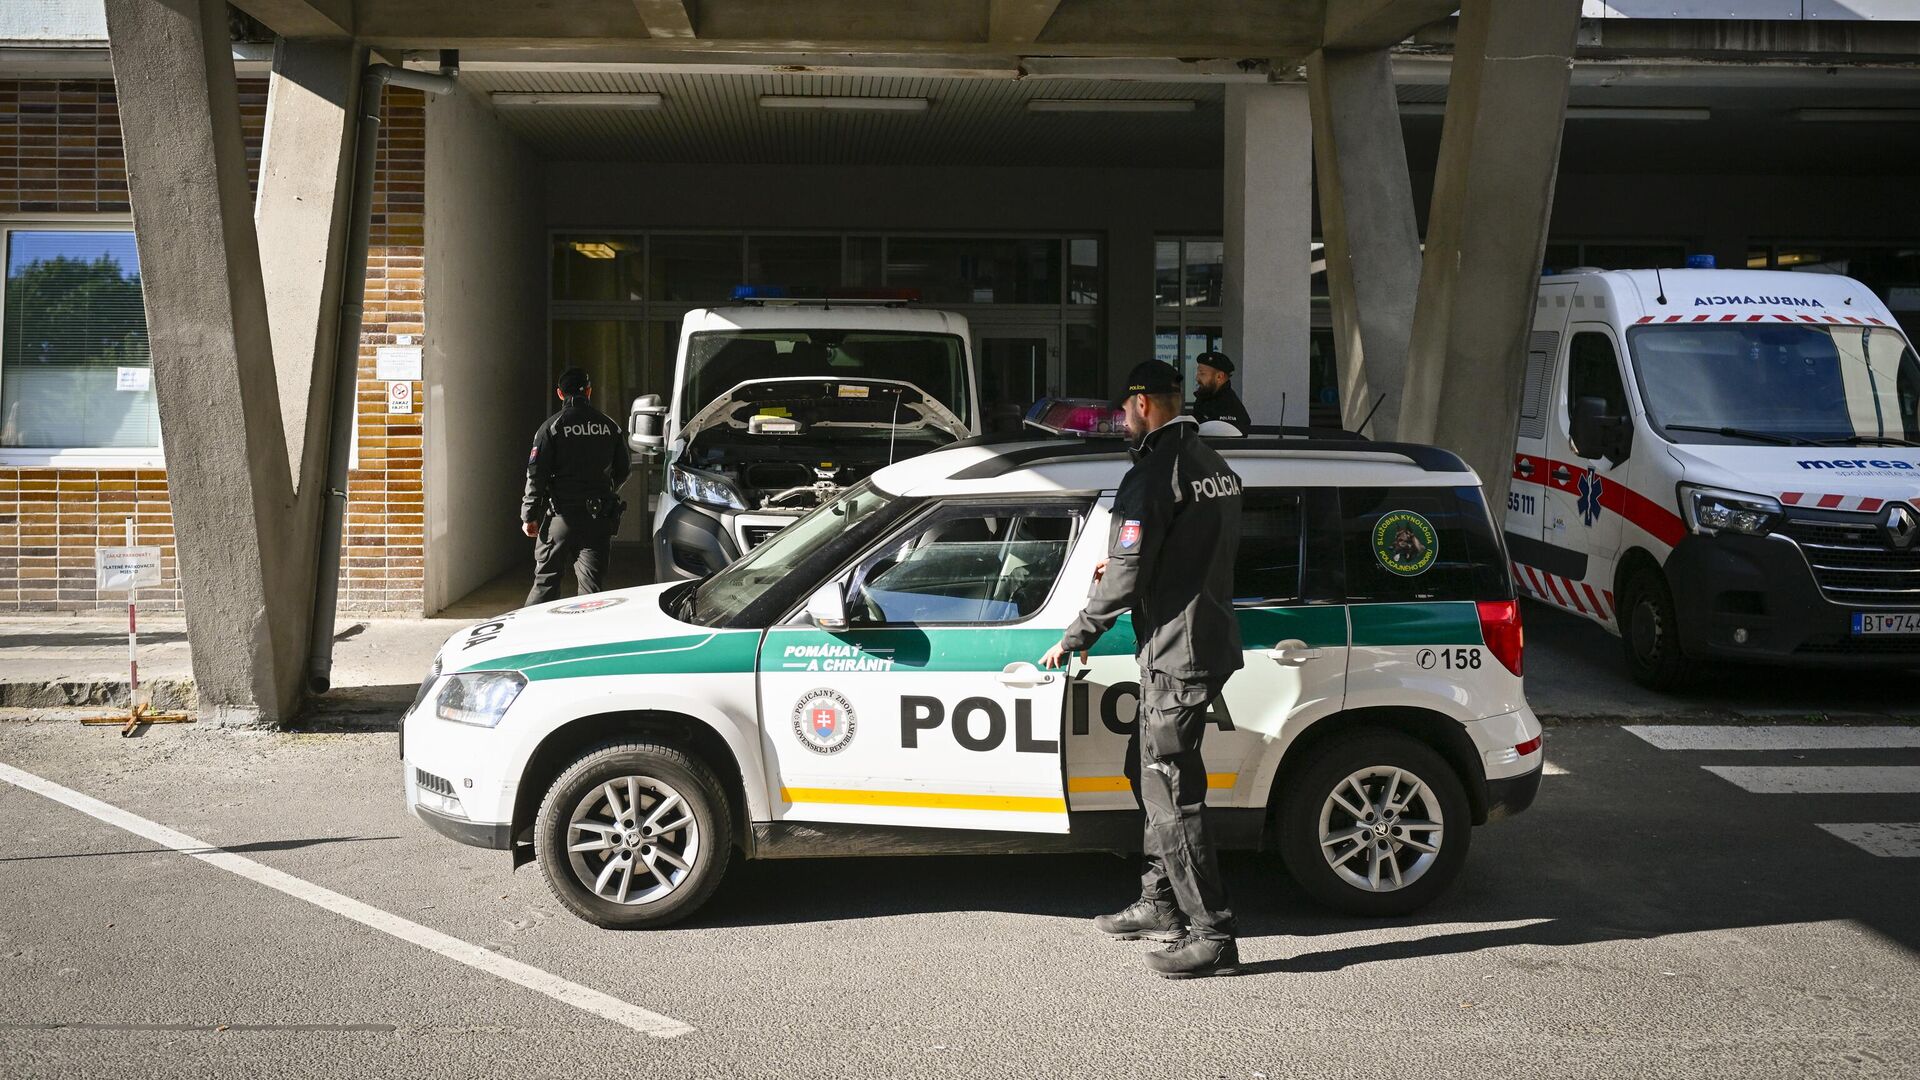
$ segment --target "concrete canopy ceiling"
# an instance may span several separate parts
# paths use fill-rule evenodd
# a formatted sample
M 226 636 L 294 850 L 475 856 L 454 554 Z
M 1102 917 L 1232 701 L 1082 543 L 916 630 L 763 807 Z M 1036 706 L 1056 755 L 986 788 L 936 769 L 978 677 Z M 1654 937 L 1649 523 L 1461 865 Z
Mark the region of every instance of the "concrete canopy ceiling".
M 894 53 L 1026 53 L 1057 56 L 1251 57 L 1295 61 L 1319 46 L 1362 47 L 1391 44 L 1452 13 L 1458 0 L 919 0 L 348 0 L 234 0 L 237 6 L 282 36 L 350 36 L 381 49 L 617 47 L 638 51 L 699 50 Z

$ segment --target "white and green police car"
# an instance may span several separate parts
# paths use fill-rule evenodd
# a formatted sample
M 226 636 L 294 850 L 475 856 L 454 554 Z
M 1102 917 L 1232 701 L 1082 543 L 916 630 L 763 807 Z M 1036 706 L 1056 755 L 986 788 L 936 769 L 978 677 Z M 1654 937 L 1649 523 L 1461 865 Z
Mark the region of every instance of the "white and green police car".
M 648 586 L 519 610 L 457 633 L 443 649 L 401 727 L 406 803 L 422 821 L 452 839 L 539 860 L 557 898 L 579 916 L 605 927 L 657 927 L 690 914 L 715 892 L 733 858 L 1138 849 L 1140 813 L 1127 778 L 1139 675 L 1127 621 L 1103 637 L 1089 663 L 1056 673 L 1035 665 L 1080 610 L 1107 541 L 1110 500 L 1129 462 L 1116 440 L 971 441 L 884 468 L 707 580 Z M 1244 482 L 1244 522 L 1235 580 L 1248 663 L 1228 684 L 1205 741 L 1211 819 L 1221 846 L 1277 850 L 1304 891 L 1334 908 L 1368 915 L 1403 914 L 1436 897 L 1463 867 L 1472 828 L 1526 808 L 1543 770 L 1542 729 L 1522 696 L 1520 623 L 1505 553 L 1474 474 L 1451 453 L 1424 446 L 1270 438 L 1221 439 L 1215 443 Z

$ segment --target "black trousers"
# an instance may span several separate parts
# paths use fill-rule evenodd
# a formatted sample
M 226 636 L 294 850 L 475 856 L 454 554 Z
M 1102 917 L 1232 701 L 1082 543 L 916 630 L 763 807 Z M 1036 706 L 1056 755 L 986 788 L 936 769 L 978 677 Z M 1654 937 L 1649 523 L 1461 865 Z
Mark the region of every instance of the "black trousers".
M 1178 906 L 1195 934 L 1214 938 L 1232 938 L 1235 918 L 1227 905 L 1226 890 L 1206 821 L 1207 774 L 1201 751 L 1208 709 L 1221 693 L 1226 677 L 1184 681 L 1151 670 L 1143 673 L 1137 723 L 1133 737 L 1138 753 L 1130 753 L 1126 772 L 1145 814 L 1142 897 L 1158 904 Z
M 535 548 L 534 582 L 526 601 L 527 607 L 559 599 L 560 578 L 570 564 L 575 572 L 579 595 L 601 591 L 610 555 L 613 529 L 609 523 L 584 512 L 554 512 L 544 517 Z

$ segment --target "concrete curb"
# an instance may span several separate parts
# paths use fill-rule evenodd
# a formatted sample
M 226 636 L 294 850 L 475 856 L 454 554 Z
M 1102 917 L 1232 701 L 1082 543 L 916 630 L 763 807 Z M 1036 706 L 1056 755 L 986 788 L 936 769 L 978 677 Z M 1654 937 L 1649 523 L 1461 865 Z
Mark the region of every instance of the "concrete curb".
M 129 699 L 129 683 L 125 680 L 103 679 L 57 680 L 41 682 L 0 681 L 0 707 L 11 708 L 125 707 Z M 143 682 L 142 689 L 156 709 L 193 711 L 197 706 L 197 691 L 192 678 L 159 678 Z

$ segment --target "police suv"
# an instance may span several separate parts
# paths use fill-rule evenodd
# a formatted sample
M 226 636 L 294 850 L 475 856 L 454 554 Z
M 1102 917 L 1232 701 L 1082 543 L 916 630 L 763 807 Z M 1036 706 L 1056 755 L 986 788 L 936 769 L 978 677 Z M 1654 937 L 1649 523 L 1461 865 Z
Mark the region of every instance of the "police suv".
M 414 815 L 449 838 L 539 861 L 557 898 L 578 916 L 605 927 L 652 927 L 682 918 L 706 902 L 734 858 L 1138 849 L 1142 828 L 1129 777 L 1139 676 L 1127 618 L 1100 640 L 1090 661 L 1056 673 L 1036 665 L 1082 608 L 1107 539 L 1111 501 L 1129 462 L 1118 440 L 1053 438 L 969 441 L 881 469 L 707 580 L 654 585 L 519 610 L 454 634 L 440 653 L 401 727 L 405 798 Z M 1221 846 L 1277 850 L 1305 892 L 1336 909 L 1370 915 L 1404 914 L 1435 898 L 1463 868 L 1472 828 L 1527 808 L 1543 774 L 1542 730 L 1522 695 L 1522 632 L 1506 556 L 1475 475 L 1453 454 L 1422 445 L 1253 437 L 1215 442 L 1244 485 L 1243 535 L 1234 576 L 1248 665 L 1228 682 L 1205 742 L 1211 820 Z
M 1527 593 L 1620 633 L 1635 678 L 1654 688 L 1683 682 L 1704 658 L 1826 665 L 1920 666 L 1920 362 L 1887 308 L 1861 283 L 1838 275 L 1702 269 L 1580 272 L 1543 278 L 1538 292 L 1505 527 L 1516 579 Z

